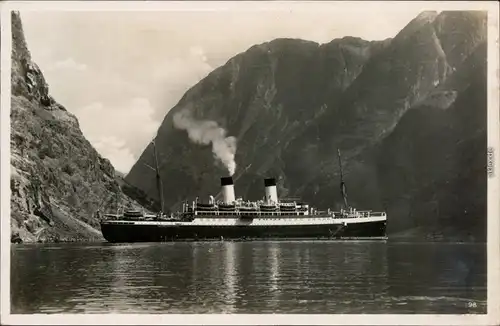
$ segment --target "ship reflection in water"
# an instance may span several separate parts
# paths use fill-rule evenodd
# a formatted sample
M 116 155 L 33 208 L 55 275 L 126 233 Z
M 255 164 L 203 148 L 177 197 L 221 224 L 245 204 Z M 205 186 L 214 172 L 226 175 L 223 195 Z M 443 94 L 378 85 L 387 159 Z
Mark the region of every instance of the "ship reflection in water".
M 16 245 L 12 247 L 12 313 L 264 313 L 481 313 L 486 311 L 486 265 L 484 245 L 453 244 L 395 244 L 386 242 L 285 241 L 224 242 L 183 242 L 123 245 Z

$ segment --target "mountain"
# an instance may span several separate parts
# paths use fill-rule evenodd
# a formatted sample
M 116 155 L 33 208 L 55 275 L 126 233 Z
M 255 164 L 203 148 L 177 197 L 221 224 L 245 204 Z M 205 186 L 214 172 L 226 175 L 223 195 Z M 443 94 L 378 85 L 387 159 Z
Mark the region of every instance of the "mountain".
M 417 104 L 403 116 L 394 130 L 381 146 L 378 168 L 380 177 L 388 182 L 382 185 L 384 199 L 392 214 L 399 217 L 394 223 L 393 229 L 400 230 L 425 227 L 429 234 L 439 238 L 466 239 L 486 239 L 486 218 L 487 177 L 485 172 L 487 144 L 487 117 L 486 44 L 482 43 L 451 76 L 422 102 Z
M 78 120 L 50 95 L 48 85 L 39 67 L 33 62 L 25 40 L 21 19 L 18 13 L 12 12 L 12 72 L 11 115 L 11 241 L 16 242 L 98 240 L 103 239 L 99 229 L 99 221 L 95 214 L 97 210 L 116 209 L 116 205 L 130 205 L 136 208 L 140 207 L 137 203 L 125 195 L 120 186 L 123 182 L 107 159 L 101 157 L 83 135 L 79 127 Z
M 236 166 L 234 177 L 236 194 L 249 199 L 260 199 L 263 195 L 263 177 L 277 176 L 279 196 L 300 197 L 314 205 L 338 209 L 341 205 L 337 149 L 341 150 L 350 203 L 360 209 L 386 210 L 389 214 L 389 234 L 435 239 L 484 240 L 486 217 L 486 12 L 453 12 L 423 12 L 391 39 L 372 42 L 352 37 L 346 37 L 322 44 L 296 39 L 280 39 L 254 46 L 232 58 L 190 89 L 166 116 L 155 137 L 164 186 L 164 201 L 171 210 L 177 209 L 182 200 L 199 197 L 203 200 L 219 191 L 219 177 L 233 172 L 233 155 Z M 154 173 L 146 165 L 153 165 L 152 146 L 148 146 L 124 180 L 158 201 Z

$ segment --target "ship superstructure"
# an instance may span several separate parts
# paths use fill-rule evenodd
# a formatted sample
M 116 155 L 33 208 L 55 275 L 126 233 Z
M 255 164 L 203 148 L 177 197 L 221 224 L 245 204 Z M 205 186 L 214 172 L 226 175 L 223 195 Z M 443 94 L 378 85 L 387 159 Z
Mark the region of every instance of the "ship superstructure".
M 381 212 L 375 213 L 371 211 L 358 211 L 354 208 L 342 209 L 337 212 L 329 210 L 324 211 L 320 211 L 304 203 L 295 201 L 279 201 L 277 194 L 276 180 L 273 178 L 268 178 L 264 179 L 265 193 L 264 199 L 257 201 L 245 201 L 241 198 L 235 198 L 233 179 L 230 177 L 222 177 L 221 183 L 223 199 L 219 201 L 215 201 L 213 196 L 210 196 L 207 203 L 202 203 L 197 199 L 190 203 L 184 202 L 182 209 L 182 213 L 185 220 L 204 219 L 215 218 L 219 220 L 225 218 L 236 218 L 251 221 L 255 219 L 263 219 L 268 220 L 288 218 L 294 221 L 300 220 L 307 221 L 320 217 L 326 219 L 331 218 L 340 219 L 367 218 L 371 217 L 376 219 L 385 217 L 385 213 Z

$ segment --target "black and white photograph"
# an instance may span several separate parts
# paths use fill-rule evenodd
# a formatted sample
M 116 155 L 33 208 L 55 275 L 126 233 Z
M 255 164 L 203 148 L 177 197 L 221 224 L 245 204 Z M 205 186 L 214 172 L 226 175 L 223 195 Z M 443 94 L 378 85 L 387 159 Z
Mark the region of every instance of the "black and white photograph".
M 280 324 L 494 325 L 499 323 L 499 180 L 498 173 L 499 133 L 498 3 L 494 1 L 433 2 L 361 1 L 179 1 L 124 2 L 76 1 L 7 1 L 1 5 L 1 108 L 2 324 L 191 324 L 275 325 Z

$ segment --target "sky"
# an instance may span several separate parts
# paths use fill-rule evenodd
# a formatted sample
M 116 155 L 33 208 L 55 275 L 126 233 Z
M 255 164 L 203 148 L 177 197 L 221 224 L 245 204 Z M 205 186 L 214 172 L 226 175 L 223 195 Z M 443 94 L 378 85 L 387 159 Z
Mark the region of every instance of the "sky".
M 20 11 L 27 43 L 33 60 L 39 65 L 48 83 L 51 95 L 78 118 L 82 132 L 101 155 L 109 159 L 115 168 L 122 173 L 127 173 L 155 134 L 164 117 L 190 87 L 194 85 L 214 69 L 224 64 L 232 57 L 254 45 L 283 37 L 304 39 L 322 43 L 346 36 L 360 37 L 367 40 L 380 40 L 395 36 L 403 27 L 419 14 L 420 10 L 407 10 L 396 12 L 350 11 L 337 10 L 287 10 L 268 12 L 246 11 L 231 12 L 215 11 L 113 12 L 107 11 Z

